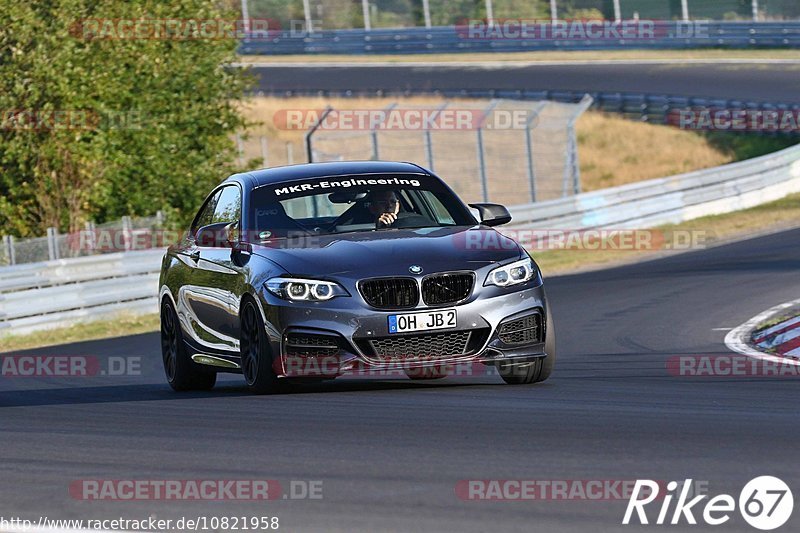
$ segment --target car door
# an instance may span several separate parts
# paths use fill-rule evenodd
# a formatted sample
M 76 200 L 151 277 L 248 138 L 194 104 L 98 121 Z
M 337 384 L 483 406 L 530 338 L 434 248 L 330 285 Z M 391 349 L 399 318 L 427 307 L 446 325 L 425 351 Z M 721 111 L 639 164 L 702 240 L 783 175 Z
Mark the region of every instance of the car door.
M 239 354 L 239 302 L 245 286 L 244 273 L 238 252 L 234 252 L 222 238 L 194 242 L 193 246 L 187 249 L 194 266 L 189 278 L 189 282 L 183 286 L 181 298 L 186 304 L 190 320 L 192 340 L 199 350 L 212 353 L 217 352 Z M 236 224 L 241 228 L 241 189 L 236 183 L 219 188 L 214 198 L 213 212 L 208 218 L 204 212 L 197 228 L 193 226 L 194 232 L 208 224 Z

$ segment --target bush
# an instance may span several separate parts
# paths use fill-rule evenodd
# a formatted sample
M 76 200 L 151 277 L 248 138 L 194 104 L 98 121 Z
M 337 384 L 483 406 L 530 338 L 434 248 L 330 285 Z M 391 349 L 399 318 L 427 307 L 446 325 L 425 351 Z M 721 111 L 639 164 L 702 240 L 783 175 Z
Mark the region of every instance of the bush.
M 0 127 L 0 232 L 23 236 L 43 234 L 46 227 L 55 226 L 64 231 L 77 230 L 88 218 L 100 222 L 126 215 L 146 215 L 162 209 L 186 218 L 194 212 L 208 188 L 234 170 L 231 134 L 245 125 L 234 106 L 249 84 L 242 71 L 222 67 L 226 61 L 233 60 L 238 38 L 177 38 L 119 39 L 111 28 L 97 32 L 98 20 L 235 19 L 240 15 L 211 0 L 181 0 L 168 3 L 155 0 L 54 0 L 46 2 L 6 2 L 0 13 L 0 110 L 4 110 Z

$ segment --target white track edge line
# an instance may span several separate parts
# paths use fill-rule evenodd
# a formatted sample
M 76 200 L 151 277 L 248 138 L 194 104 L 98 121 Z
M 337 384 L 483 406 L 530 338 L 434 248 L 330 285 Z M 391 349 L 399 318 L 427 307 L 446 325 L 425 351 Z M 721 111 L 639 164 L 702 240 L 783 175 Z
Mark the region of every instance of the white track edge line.
M 795 299 L 775 306 L 753 317 L 744 323 L 731 330 L 725 337 L 724 342 L 728 349 L 735 352 L 757 359 L 780 363 L 786 363 L 800 366 L 800 362 L 756 350 L 749 345 L 747 341 L 756 327 L 773 316 L 789 308 L 800 305 L 800 299 Z

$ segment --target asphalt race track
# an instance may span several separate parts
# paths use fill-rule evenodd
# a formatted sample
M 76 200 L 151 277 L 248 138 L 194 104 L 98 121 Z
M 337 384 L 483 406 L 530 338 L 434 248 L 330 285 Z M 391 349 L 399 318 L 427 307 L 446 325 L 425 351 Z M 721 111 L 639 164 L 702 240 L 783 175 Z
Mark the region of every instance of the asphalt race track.
M 534 65 L 517 65 L 497 62 L 493 64 L 441 66 L 368 65 L 320 66 L 312 64 L 300 64 L 293 66 L 275 64 L 252 67 L 258 79 L 258 90 L 269 93 L 291 91 L 367 91 L 500 90 L 532 90 L 641 93 L 765 102 L 800 103 L 800 64 L 747 63 L 738 64 L 722 63 L 649 63 L 611 62 Z
M 264 397 L 248 396 L 233 376 L 210 393 L 173 394 L 161 375 L 158 335 L 150 334 L 40 349 L 28 353 L 142 357 L 142 376 L 50 379 L 0 378 L 0 421 L 5 439 L 0 448 L 0 488 L 3 516 L 66 518 L 174 518 L 184 516 L 279 516 L 282 530 L 529 531 L 640 531 L 658 527 L 620 526 L 627 501 L 461 501 L 454 490 L 460 479 L 599 480 L 707 480 L 710 494 L 738 494 L 747 481 L 759 475 L 778 475 L 791 487 L 800 487 L 800 469 L 794 453 L 800 434 L 796 381 L 776 378 L 692 378 L 671 376 L 664 366 L 670 355 L 726 354 L 723 328 L 732 328 L 765 309 L 794 297 L 800 258 L 800 229 L 624 267 L 550 279 L 546 283 L 558 326 L 559 361 L 552 379 L 539 386 L 506 386 L 495 376 L 463 377 L 419 384 L 405 379 L 352 379 L 300 389 L 297 393 Z M 71 498 L 67 487 L 77 479 L 276 479 L 285 488 L 291 480 L 323 481 L 323 499 L 261 502 L 85 501 Z M 726 526 L 669 527 L 670 531 L 753 531 L 736 512 Z

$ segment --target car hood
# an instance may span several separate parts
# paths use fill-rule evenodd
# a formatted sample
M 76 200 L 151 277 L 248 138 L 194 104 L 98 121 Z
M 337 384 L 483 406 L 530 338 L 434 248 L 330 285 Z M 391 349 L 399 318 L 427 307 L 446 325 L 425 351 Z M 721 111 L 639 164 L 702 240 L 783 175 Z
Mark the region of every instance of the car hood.
M 492 263 L 510 261 L 520 258 L 524 252 L 518 244 L 493 229 L 482 226 L 467 228 L 433 228 L 386 230 L 319 236 L 310 235 L 296 238 L 278 239 L 253 245 L 253 253 L 260 255 L 281 266 L 290 275 L 315 277 L 356 272 L 365 276 L 409 275 L 409 267 L 414 264 L 423 268 L 423 274 L 446 270 L 473 270 Z

